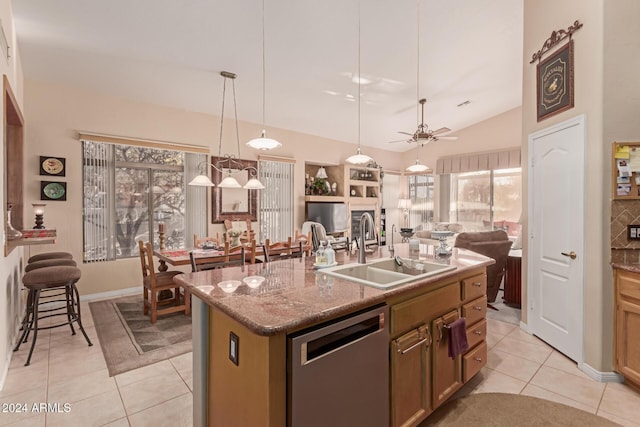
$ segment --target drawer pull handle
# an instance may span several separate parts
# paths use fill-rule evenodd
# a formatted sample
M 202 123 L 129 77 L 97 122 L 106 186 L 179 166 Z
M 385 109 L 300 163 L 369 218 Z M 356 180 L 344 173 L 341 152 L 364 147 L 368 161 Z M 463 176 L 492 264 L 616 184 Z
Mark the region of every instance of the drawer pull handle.
M 472 285 L 477 287 L 481 287 L 481 283 L 479 282 L 473 282 Z
M 482 335 L 482 331 L 481 330 L 477 330 L 473 332 L 477 335 Z
M 482 362 L 483 359 L 479 357 L 475 357 L 474 359 L 479 362 Z
M 482 309 L 482 306 L 475 306 L 473 307 L 475 310 L 482 311 L 483 307 Z

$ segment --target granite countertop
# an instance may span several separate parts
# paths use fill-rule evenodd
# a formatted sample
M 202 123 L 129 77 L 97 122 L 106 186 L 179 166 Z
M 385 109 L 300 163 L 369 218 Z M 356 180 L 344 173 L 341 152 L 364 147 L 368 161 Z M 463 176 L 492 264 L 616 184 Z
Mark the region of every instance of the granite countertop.
M 439 281 L 465 271 L 492 264 L 494 260 L 464 249 L 453 248 L 452 256 L 441 259 L 434 255 L 435 246 L 420 244 L 420 259 L 454 265 L 457 269 L 430 277 L 420 281 L 403 285 L 390 289 L 380 289 L 329 276 L 314 268 L 314 257 L 299 258 L 191 273 L 176 276 L 173 280 L 189 288 L 190 292 L 207 304 L 220 310 L 245 326 L 256 334 L 266 336 L 289 332 L 383 302 L 392 297 Z M 340 265 L 357 263 L 357 252 L 337 251 L 336 260 Z M 367 256 L 367 261 L 377 258 L 389 257 L 388 247 L 383 247 Z M 395 255 L 409 257 L 409 244 L 397 244 L 395 248 Z M 265 279 L 254 288 L 241 281 L 250 276 L 260 276 Z M 239 280 L 241 284 L 236 288 L 223 290 L 218 284 L 228 280 Z
M 611 263 L 612 268 L 631 272 L 636 273 L 640 273 L 640 265 L 636 264 L 631 264 L 615 263 Z

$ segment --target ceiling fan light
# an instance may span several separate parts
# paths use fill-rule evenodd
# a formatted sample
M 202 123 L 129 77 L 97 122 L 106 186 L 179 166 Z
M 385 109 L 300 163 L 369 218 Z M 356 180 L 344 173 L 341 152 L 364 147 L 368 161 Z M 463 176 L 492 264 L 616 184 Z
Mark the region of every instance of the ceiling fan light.
M 188 185 L 193 186 L 198 186 L 213 187 L 214 185 L 212 181 L 205 175 L 199 175 L 195 177 L 188 183 Z
M 252 148 L 265 151 L 280 147 L 283 145 L 280 142 L 274 139 L 268 138 L 266 136 L 266 130 L 262 130 L 261 136 L 253 139 L 247 142 L 246 145 Z
M 226 177 L 217 185 L 221 188 L 242 188 L 242 187 L 235 178 L 230 175 Z
M 416 163 L 406 168 L 406 171 L 411 172 L 424 172 L 430 169 L 429 168 L 427 165 L 420 164 L 417 160 Z
M 252 178 L 242 187 L 245 189 L 249 189 L 260 190 L 265 188 L 265 186 L 256 178 Z

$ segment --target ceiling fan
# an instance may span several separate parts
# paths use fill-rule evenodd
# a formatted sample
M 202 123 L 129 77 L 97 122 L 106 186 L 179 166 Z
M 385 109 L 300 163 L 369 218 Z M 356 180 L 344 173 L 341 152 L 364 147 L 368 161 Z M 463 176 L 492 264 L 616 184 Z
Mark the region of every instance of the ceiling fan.
M 425 144 L 432 141 L 436 141 L 440 139 L 445 140 L 455 140 L 458 138 L 454 136 L 438 136 L 444 133 L 452 131 L 445 126 L 434 131 L 430 130 L 424 121 L 424 106 L 426 102 L 426 98 L 423 98 L 418 101 L 421 106 L 421 115 L 422 117 L 421 122 L 418 126 L 417 130 L 413 133 L 404 132 L 400 131 L 401 134 L 409 135 L 410 139 L 405 139 L 393 141 L 389 141 L 389 143 L 405 142 L 409 143 L 418 142 Z

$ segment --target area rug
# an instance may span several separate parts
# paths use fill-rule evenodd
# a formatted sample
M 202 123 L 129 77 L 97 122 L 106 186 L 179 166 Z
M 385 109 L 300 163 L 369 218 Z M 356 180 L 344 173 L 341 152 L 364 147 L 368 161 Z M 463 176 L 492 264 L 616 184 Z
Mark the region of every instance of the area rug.
M 143 314 L 143 301 L 142 296 L 137 295 L 93 302 L 89 304 L 100 343 L 110 376 L 115 375 L 189 352 L 192 348 L 191 317 L 178 313 L 159 317 L 155 325 L 150 323 L 150 317 Z
M 475 427 L 482 426 L 521 426 L 525 427 L 532 426 L 560 426 L 564 427 L 571 426 L 581 427 L 588 426 L 617 426 L 619 425 L 599 416 L 572 407 L 538 398 L 520 395 L 497 393 L 478 393 L 450 401 L 436 411 L 419 426 L 422 427 L 427 426 L 450 427 L 471 426 Z

